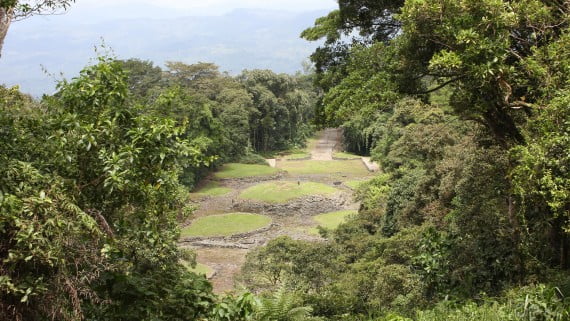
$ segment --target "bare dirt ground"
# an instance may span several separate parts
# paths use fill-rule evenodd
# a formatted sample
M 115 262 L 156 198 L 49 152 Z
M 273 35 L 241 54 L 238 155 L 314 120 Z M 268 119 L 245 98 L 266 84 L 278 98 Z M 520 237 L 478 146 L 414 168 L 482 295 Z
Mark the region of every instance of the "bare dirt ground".
M 214 289 L 219 293 L 228 291 L 233 289 L 234 280 L 234 276 L 240 271 L 241 267 L 245 262 L 246 255 L 249 250 L 245 249 L 211 248 L 201 247 L 203 248 L 194 248 L 200 263 L 205 264 L 214 269 L 215 273 L 210 280 L 212 283 Z
M 240 200 L 239 195 L 242 190 L 259 183 L 254 180 L 226 180 L 219 182 L 223 186 L 233 188 L 232 192 L 222 196 L 212 197 L 207 197 L 197 200 L 197 210 L 193 218 L 201 217 L 225 213 L 244 211 L 271 216 L 273 223 L 270 228 L 257 232 L 237 237 L 217 238 L 206 238 L 181 242 L 179 246 L 192 248 L 197 254 L 197 261 L 214 269 L 215 273 L 211 279 L 215 292 L 220 293 L 231 291 L 235 288 L 234 280 L 236 275 L 245 261 L 246 254 L 254 248 L 264 245 L 276 237 L 285 235 L 295 239 L 322 241 L 321 237 L 308 233 L 309 228 L 317 226 L 312 216 L 326 212 L 351 209 L 357 209 L 359 205 L 353 201 L 352 190 L 344 185 L 339 185 L 339 175 L 292 175 L 288 174 L 274 180 L 311 181 L 327 184 L 338 188 L 339 192 L 327 197 L 317 196 L 310 196 L 291 201 L 286 204 L 270 204 Z M 334 162 L 339 162 L 332 159 L 332 152 L 341 144 L 341 131 L 336 129 L 328 129 L 319 133 L 317 142 L 311 147 L 312 160 L 329 160 L 334 167 Z M 341 175 L 342 180 L 349 180 L 361 178 L 361 176 L 347 175 Z

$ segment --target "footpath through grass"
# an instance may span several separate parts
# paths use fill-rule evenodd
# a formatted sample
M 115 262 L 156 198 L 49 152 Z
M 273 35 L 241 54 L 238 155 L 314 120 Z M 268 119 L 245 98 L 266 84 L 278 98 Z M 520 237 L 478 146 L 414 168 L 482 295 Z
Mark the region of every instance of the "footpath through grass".
M 232 189 L 226 187 L 220 186 L 220 184 L 216 182 L 211 181 L 206 184 L 193 192 L 192 193 L 193 195 L 204 196 L 219 196 L 224 195 L 232 191 Z
M 263 165 L 242 164 L 234 163 L 230 163 L 223 166 L 219 171 L 214 174 L 214 177 L 223 179 L 230 178 L 242 178 L 246 177 L 267 176 L 273 175 L 278 173 L 280 171 L 278 169 Z
M 271 218 L 262 215 L 246 213 L 231 213 L 229 214 L 218 215 L 203 217 L 199 218 L 193 221 L 191 225 L 183 229 L 181 232 L 181 237 L 201 237 L 228 236 L 250 232 L 267 226 L 272 222 Z
M 368 170 L 366 169 L 361 160 L 331 161 L 306 160 L 308 161 L 280 162 L 278 166 L 292 174 L 298 174 L 302 175 L 307 174 L 332 174 L 339 173 L 364 176 L 369 174 Z
M 335 229 L 346 220 L 347 217 L 359 213 L 355 210 L 343 210 L 345 211 L 332 212 L 318 215 L 313 218 L 318 224 L 320 226 L 327 229 Z M 309 233 L 318 235 L 318 228 L 310 228 Z
M 240 199 L 256 200 L 271 203 L 285 203 L 293 199 L 305 196 L 314 195 L 327 195 L 332 194 L 338 191 L 337 189 L 327 185 L 319 183 L 309 182 L 285 181 L 279 181 L 275 182 L 269 182 L 256 185 L 245 189 L 240 195 Z

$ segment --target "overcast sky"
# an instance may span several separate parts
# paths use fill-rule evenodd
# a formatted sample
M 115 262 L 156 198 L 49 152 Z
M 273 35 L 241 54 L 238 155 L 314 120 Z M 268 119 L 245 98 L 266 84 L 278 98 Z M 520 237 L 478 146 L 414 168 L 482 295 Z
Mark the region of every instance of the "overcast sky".
M 212 10 L 231 10 L 237 8 L 257 8 L 278 9 L 301 10 L 330 9 L 336 5 L 336 0 L 162 0 L 158 1 L 154 0 L 77 0 L 76 5 L 105 6 L 112 4 L 124 3 L 129 4 L 145 3 L 175 8 L 184 8 L 188 9 L 197 8 L 215 8 Z
M 13 24 L 8 32 L 0 62 L 0 84 L 13 85 L 19 84 L 23 90 L 37 96 L 46 92 L 52 92 L 55 82 L 43 70 L 55 75 L 62 73 L 67 77 L 72 77 L 95 56 L 93 48 L 104 41 L 120 59 L 136 58 L 151 60 L 162 67 L 165 61 L 180 61 L 191 64 L 200 61 L 215 62 L 225 71 L 237 73 L 244 69 L 272 69 L 278 72 L 296 72 L 318 45 L 298 38 L 301 31 L 314 24 L 315 19 L 338 7 L 337 0 L 76 0 L 63 15 L 35 16 Z
M 239 8 L 251 8 L 304 12 L 322 9 L 332 10 L 338 6 L 336 0 L 158 0 L 77 0 L 72 11 L 77 11 L 95 7 L 105 7 L 121 5 L 139 5 L 143 4 L 165 8 L 182 9 L 181 14 L 186 14 L 190 13 L 202 15 L 204 14 L 213 15 L 221 15 Z

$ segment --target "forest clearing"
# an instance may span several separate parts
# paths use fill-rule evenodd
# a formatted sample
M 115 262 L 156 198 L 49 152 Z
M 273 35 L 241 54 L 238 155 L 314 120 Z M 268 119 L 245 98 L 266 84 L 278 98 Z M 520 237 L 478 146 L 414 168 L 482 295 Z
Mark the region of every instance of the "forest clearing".
M 283 235 L 300 240 L 322 241 L 316 228 L 319 225 L 332 229 L 341 223 L 344 216 L 333 215 L 342 211 L 356 213 L 359 205 L 353 198 L 353 181 L 369 179 L 375 174 L 368 171 L 362 161 L 333 160 L 333 153 L 342 148 L 342 136 L 339 130 L 329 129 L 318 133 L 312 143 L 308 144 L 306 155 L 310 155 L 310 159 L 302 160 L 292 160 L 285 155 L 278 159 L 276 168 L 282 172 L 277 178 L 271 175 L 276 173 L 265 168 L 245 166 L 241 172 L 232 166 L 223 168 L 217 173 L 206 179 L 207 183 L 195 192 L 197 205 L 197 209 L 190 224 L 204 217 L 217 218 L 222 214 L 235 212 L 236 209 L 253 208 L 257 210 L 249 213 L 266 215 L 271 218 L 270 228 L 258 230 L 254 224 L 250 230 L 223 237 L 210 238 L 206 237 L 208 227 L 195 230 L 191 241 L 186 241 L 183 229 L 182 238 L 182 246 L 192 248 L 197 254 L 197 262 L 211 268 L 214 272 L 210 279 L 216 292 L 235 290 L 235 275 L 239 273 L 241 266 L 245 261 L 245 255 L 253 248 L 265 245 L 270 240 Z M 215 193 L 203 193 L 212 190 L 211 186 L 229 191 L 220 196 Z M 244 197 L 243 192 L 255 187 L 261 188 Z M 244 204 L 252 201 L 260 203 L 258 207 Z M 211 223 L 216 229 L 220 228 L 214 218 Z M 246 226 L 252 226 L 249 222 L 241 222 Z M 266 194 L 272 194 L 272 198 L 268 198 Z M 280 199 L 273 201 L 275 197 Z M 229 175 L 224 172 L 233 173 Z

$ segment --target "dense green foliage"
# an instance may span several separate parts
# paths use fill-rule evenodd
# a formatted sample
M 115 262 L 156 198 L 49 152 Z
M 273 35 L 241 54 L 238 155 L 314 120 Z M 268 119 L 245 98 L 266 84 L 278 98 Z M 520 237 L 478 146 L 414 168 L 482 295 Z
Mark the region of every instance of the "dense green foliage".
M 280 238 L 249 254 L 242 279 L 253 291 L 270 291 L 283 284 L 302 291 L 304 304 L 312 306 L 315 315 L 332 319 L 429 320 L 568 320 L 570 285 L 569 224 L 570 219 L 569 124 L 570 8 L 567 2 L 530 0 L 518 1 L 483 0 L 439 1 L 425 0 L 391 1 L 339 0 L 339 9 L 320 19 L 301 35 L 308 40 L 325 39 L 324 45 L 311 56 L 317 67 L 316 83 L 324 92 L 317 117 L 322 126 L 342 126 L 348 151 L 370 155 L 382 165 L 383 173 L 357 188 L 357 197 L 361 204 L 360 213 L 334 231 L 323 234 L 329 239 L 323 244 Z
M 250 71 L 236 79 L 218 72 L 216 65 L 208 64 L 188 65 L 170 62 L 166 73 L 151 63 L 137 60 L 121 61 L 101 57 L 97 64 L 87 67 L 74 80 L 61 82 L 55 96 L 45 96 L 40 103 L 20 93 L 17 88 L 0 88 L 0 320 L 189 320 L 204 319 L 223 320 L 224 308 L 234 304 L 240 308 L 232 313 L 249 318 L 258 307 L 231 297 L 219 299 L 213 294 L 210 283 L 202 276 L 190 272 L 186 266 L 195 264 L 192 253 L 178 249 L 179 224 L 191 214 L 186 185 L 193 185 L 198 174 L 219 163 L 249 155 L 261 144 L 251 142 L 265 128 L 259 117 L 270 118 L 265 112 L 278 108 L 282 115 L 291 115 L 289 119 L 273 119 L 267 125 L 273 129 L 278 125 L 282 133 L 273 133 L 279 140 L 265 140 L 263 150 L 298 145 L 310 131 L 311 107 L 314 97 L 306 76 L 277 75 L 267 71 Z M 269 91 L 274 82 L 285 82 L 286 86 L 271 88 L 280 91 L 274 102 L 263 106 L 248 90 Z M 262 218 L 255 228 L 267 225 L 270 218 Z M 295 129 L 288 127 L 290 119 L 296 118 Z M 261 166 L 263 170 L 276 171 L 267 166 Z M 259 73 L 262 79 L 250 76 Z
M 84 69 L 78 78 L 60 84 L 58 94 L 37 105 L 13 89 L 1 89 L 0 210 L 2 275 L 0 279 L 0 302 L 3 318 L 11 320 L 63 320 L 98 319 L 113 316 L 122 320 L 135 320 L 161 318 L 173 320 L 206 315 L 209 302 L 213 301 L 210 286 L 205 279 L 190 273 L 178 262 L 183 257 L 176 244 L 178 218 L 188 215 L 183 188 L 178 181 L 178 175 L 184 167 L 205 165 L 209 160 L 184 137 L 185 127 L 168 118 L 152 116 L 152 107 L 129 104 L 125 75 L 118 63 L 103 60 L 98 64 Z M 185 308 L 172 308 L 179 304 Z
M 293 76 L 284 74 L 276 74 L 268 70 L 259 70 L 245 71 L 234 78 L 219 71 L 217 66 L 211 63 L 199 63 L 190 65 L 179 62 L 167 62 L 165 71 L 149 62 L 131 59 L 120 62 L 129 75 L 128 88 L 133 94 L 130 99 L 136 104 L 153 105 L 154 114 L 175 119 L 180 123 L 187 122 L 185 136 L 206 157 L 212 157 L 214 166 L 234 160 L 258 164 L 259 158 L 253 153 L 264 153 L 303 145 L 307 137 L 312 134 L 313 109 L 317 96 L 312 86 L 310 75 L 298 74 Z M 186 168 L 181 180 L 184 185 L 191 187 L 211 169 L 204 166 Z
M 234 78 L 222 72 L 213 64 L 168 62 L 165 70 L 141 60 L 116 61 L 105 59 L 83 70 L 77 78 L 60 83 L 58 93 L 37 103 L 14 88 L 0 88 L 0 320 L 305 320 L 570 320 L 570 270 L 570 2 L 543 0 L 409 0 L 403 1 L 339 0 L 339 7 L 301 34 L 305 39 L 326 41 L 313 55 L 317 76 L 276 74 L 266 70 L 245 71 Z M 247 294 L 217 298 L 205 278 L 189 272 L 183 261 L 193 263 L 193 255 L 178 248 L 179 223 L 190 214 L 186 190 L 211 168 L 230 161 L 261 162 L 257 153 L 299 148 L 311 131 L 313 118 L 322 126 L 342 126 L 348 151 L 370 155 L 382 165 L 382 173 L 355 188 L 360 211 L 333 230 L 320 230 L 325 242 L 312 242 L 280 237 L 249 253 L 240 281 L 260 298 Z M 289 162 L 282 167 L 296 174 L 347 174 L 351 162 Z M 255 174 L 275 175 L 276 170 L 260 165 L 229 164 L 221 169 L 218 179 Z M 323 93 L 321 98 L 312 87 L 312 80 Z

